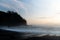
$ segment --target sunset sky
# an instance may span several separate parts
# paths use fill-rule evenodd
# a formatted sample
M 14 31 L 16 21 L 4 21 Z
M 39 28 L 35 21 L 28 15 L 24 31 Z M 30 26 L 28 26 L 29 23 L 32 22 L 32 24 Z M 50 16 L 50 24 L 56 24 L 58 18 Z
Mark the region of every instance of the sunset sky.
M 26 19 L 28 24 L 60 24 L 60 0 L 0 0 L 0 10 L 4 11 L 8 11 L 9 10 L 18 12 L 22 17 Z

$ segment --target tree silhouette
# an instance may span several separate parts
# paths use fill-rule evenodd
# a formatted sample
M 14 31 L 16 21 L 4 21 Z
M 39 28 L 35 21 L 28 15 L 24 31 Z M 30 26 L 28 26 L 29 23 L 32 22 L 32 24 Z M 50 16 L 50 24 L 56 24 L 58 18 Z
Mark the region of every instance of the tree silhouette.
M 17 12 L 10 11 L 4 12 L 5 11 L 0 11 L 0 25 L 3 26 L 11 26 L 22 25 L 26 25 L 27 24 L 26 20 L 21 17 Z

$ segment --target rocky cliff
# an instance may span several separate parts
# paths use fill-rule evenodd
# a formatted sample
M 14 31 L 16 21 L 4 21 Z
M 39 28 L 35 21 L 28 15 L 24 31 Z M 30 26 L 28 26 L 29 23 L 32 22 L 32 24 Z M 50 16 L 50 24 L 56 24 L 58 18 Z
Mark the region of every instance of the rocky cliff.
M 9 11 L 6 12 L 0 11 L 0 26 L 10 26 L 23 25 L 27 25 L 27 24 L 26 20 L 21 17 L 17 12 Z

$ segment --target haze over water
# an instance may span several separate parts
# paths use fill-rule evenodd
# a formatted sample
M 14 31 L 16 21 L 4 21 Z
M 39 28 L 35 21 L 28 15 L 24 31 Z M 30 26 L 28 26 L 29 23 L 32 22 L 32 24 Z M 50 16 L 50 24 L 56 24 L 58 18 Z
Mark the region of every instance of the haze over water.
M 21 32 L 34 34 L 41 34 L 41 35 L 45 34 L 48 35 L 46 34 L 53 35 L 60 36 L 60 27 L 56 27 L 52 26 L 51 27 L 47 26 L 21 26 L 11 27 L 3 26 L 5 27 L 0 27 L 0 29 L 12 31 Z

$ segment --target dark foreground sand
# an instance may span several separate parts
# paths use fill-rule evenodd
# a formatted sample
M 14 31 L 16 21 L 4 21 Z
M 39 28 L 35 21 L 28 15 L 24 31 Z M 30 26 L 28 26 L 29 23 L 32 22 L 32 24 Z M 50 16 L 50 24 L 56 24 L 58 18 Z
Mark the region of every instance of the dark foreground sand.
M 47 36 L 37 37 L 32 37 L 25 40 L 60 40 L 60 36 L 49 36 L 45 35 Z
M 24 37 L 26 36 L 21 36 L 25 34 L 26 33 L 21 33 L 9 31 L 0 29 L 0 40 L 60 40 L 60 36 L 51 36 L 47 35 L 39 37 L 38 36 L 34 36 L 26 38 Z

